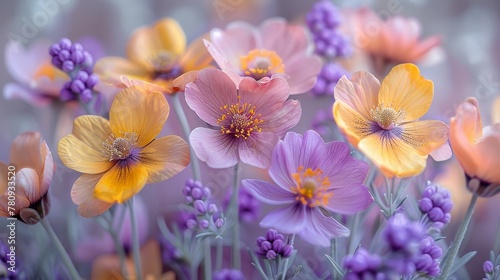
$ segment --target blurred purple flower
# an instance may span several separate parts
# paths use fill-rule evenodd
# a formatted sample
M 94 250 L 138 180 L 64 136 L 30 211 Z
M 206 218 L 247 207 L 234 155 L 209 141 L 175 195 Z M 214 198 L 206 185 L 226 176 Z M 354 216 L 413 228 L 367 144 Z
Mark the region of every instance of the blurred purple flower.
M 451 218 L 451 211 L 453 207 L 451 196 L 449 191 L 435 184 L 431 184 L 430 181 L 422 194 L 422 198 L 418 202 L 419 208 L 422 213 L 427 215 L 430 221 L 444 225 L 450 222 Z
M 366 249 L 359 247 L 353 255 L 345 256 L 343 263 L 343 267 L 348 271 L 343 278 L 347 280 L 370 279 L 386 279 L 384 275 L 381 271 L 382 260 L 380 256 L 375 254 L 371 255 Z
M 213 276 L 213 280 L 244 280 L 245 278 L 243 274 L 240 270 L 234 269 L 222 269 L 221 271 L 215 272 Z
M 483 270 L 486 274 L 490 274 L 493 273 L 494 266 L 492 262 L 489 260 L 488 260 L 484 262 L 483 266 Z
M 244 188 L 239 188 L 238 195 L 239 195 L 238 199 L 239 203 L 239 218 L 242 222 L 247 223 L 251 223 L 258 217 L 260 212 L 261 204 L 249 191 Z M 226 196 L 224 200 L 224 209 L 227 209 L 232 195 L 232 191 L 229 191 Z
M 334 97 L 334 89 L 338 81 L 341 77 L 345 75 L 349 78 L 350 77 L 349 72 L 345 69 L 339 64 L 330 62 L 325 64 L 324 65 L 317 79 L 316 83 L 311 92 L 316 96 L 322 96 L 326 95 Z
M 275 259 L 280 254 L 283 258 L 287 258 L 291 256 L 294 250 L 293 246 L 291 244 L 285 243 L 285 240 L 282 234 L 279 234 L 275 229 L 269 229 L 266 234 L 266 236 L 258 236 L 256 243 L 258 247 L 255 253 L 259 255 L 268 259 Z
M 324 143 L 323 139 L 314 131 L 309 130 L 302 136 L 293 132 L 287 133 L 284 139 L 279 142 L 274 149 L 269 173 L 276 185 L 264 181 L 251 179 L 242 181 L 243 186 L 249 190 L 256 198 L 265 203 L 275 205 L 280 205 L 284 207 L 270 213 L 260 222 L 260 226 L 267 228 L 275 228 L 281 232 L 300 235 L 304 240 L 312 244 L 322 246 L 330 246 L 330 238 L 346 236 L 350 234 L 349 230 L 331 217 L 323 214 L 321 208 L 341 214 L 354 214 L 365 209 L 374 201 L 363 183 L 369 166 L 365 163 L 352 157 L 348 145 L 342 142 L 334 142 Z
M 420 240 L 420 253 L 421 255 L 417 258 L 416 263 L 416 271 L 424 273 L 430 276 L 435 276 L 439 275 L 440 271 L 439 263 L 439 259 L 442 255 L 442 249 L 437 245 L 432 237 L 428 236 Z
M 19 279 L 19 272 L 21 268 L 20 265 L 19 256 L 12 255 L 15 261 L 11 262 L 11 252 L 6 244 L 0 240 L 0 279 L 5 280 L 10 280 Z M 7 269 L 14 266 L 14 270 Z M 16 253 L 14 250 L 14 254 Z

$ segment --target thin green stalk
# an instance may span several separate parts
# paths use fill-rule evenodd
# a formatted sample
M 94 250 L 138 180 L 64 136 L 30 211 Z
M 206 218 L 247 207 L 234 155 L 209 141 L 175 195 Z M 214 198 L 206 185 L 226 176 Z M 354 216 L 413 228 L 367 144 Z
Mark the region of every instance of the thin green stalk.
M 282 276 L 281 279 L 281 280 L 285 280 L 286 274 L 287 270 L 288 272 L 289 258 L 287 258 L 284 263 Z M 295 237 L 295 234 L 292 234 L 290 239 L 289 240 L 289 244 L 293 246 Z
M 182 106 L 178 97 L 179 93 L 177 93 L 171 96 L 171 97 L 174 108 L 174 112 L 175 111 L 185 135 L 186 139 L 188 139 L 191 132 L 188 121 Z M 201 181 L 201 171 L 198 159 L 195 154 L 190 144 L 191 161 L 191 165 L 193 174 L 195 180 Z
M 105 213 L 109 213 L 103 216 L 99 216 L 95 219 L 101 227 L 109 233 L 113 240 L 116 249 L 119 256 L 120 268 L 122 275 L 125 279 L 128 279 L 128 274 L 126 270 L 125 269 L 125 252 L 123 247 L 120 242 L 120 241 L 116 232 L 112 227 L 112 219 L 106 218 L 104 217 L 110 216 L 109 212 L 105 212 Z
M 330 255 L 336 262 L 338 261 L 337 256 L 337 249 L 336 251 L 337 244 L 337 240 L 336 238 L 332 238 L 330 244 Z M 332 265 L 332 279 L 335 280 L 337 275 L 336 276 L 336 271 L 334 267 Z
M 204 279 L 209 280 L 213 279 L 212 278 L 212 273 L 211 254 L 211 249 L 210 238 L 206 238 L 203 240 L 204 244 L 204 255 L 205 253 L 204 260 Z
M 446 280 L 456 258 L 462 242 L 464 238 L 470 222 L 473 212 L 477 199 L 477 194 L 473 193 L 469 206 L 460 226 L 458 231 L 452 244 L 447 258 L 444 264 L 442 272 L 438 280 Z
M 240 237 L 239 228 L 239 201 L 238 193 L 239 189 L 238 174 L 238 164 L 236 164 L 234 168 L 233 181 L 233 191 L 231 199 L 231 204 L 234 217 L 232 232 L 232 267 L 235 269 L 241 269 L 241 258 L 239 244 L 239 235 Z
M 130 212 L 131 221 L 132 233 L 132 246 L 133 256 L 136 273 L 136 279 L 142 279 L 142 268 L 140 254 L 140 247 L 139 240 L 137 223 L 136 218 L 136 214 L 134 208 L 133 201 L 133 197 L 127 201 L 127 204 L 129 208 Z
M 222 239 L 216 239 L 216 262 L 215 269 L 216 271 L 220 271 L 222 268 L 223 250 L 223 246 Z
M 41 223 L 44 227 L 55 246 L 59 253 L 65 266 L 66 266 L 71 277 L 71 279 L 81 279 L 80 275 L 79 274 L 67 252 L 54 231 L 47 219 L 45 218 L 46 219 L 41 219 Z

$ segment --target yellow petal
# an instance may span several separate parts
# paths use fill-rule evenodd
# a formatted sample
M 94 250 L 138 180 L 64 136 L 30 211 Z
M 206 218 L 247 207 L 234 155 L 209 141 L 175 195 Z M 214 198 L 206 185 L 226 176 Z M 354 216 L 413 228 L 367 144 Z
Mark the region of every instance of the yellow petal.
M 358 143 L 365 137 L 373 133 L 371 127 L 372 127 L 372 123 L 350 107 L 346 104 L 342 102 L 336 101 L 333 107 L 333 112 L 334 118 L 336 123 L 343 133 L 347 136 L 348 140 L 353 146 L 357 147 Z
M 107 158 L 103 150 L 96 150 L 84 142 L 80 140 L 72 134 L 70 134 L 61 139 L 58 144 L 58 153 L 61 160 L 65 166 L 82 173 L 91 174 L 96 174 L 104 172 L 110 169 L 113 163 Z
M 426 165 L 427 156 L 420 155 L 420 153 L 401 139 L 395 136 L 387 136 L 388 132 L 384 131 L 370 135 L 359 142 L 358 147 L 371 161 L 377 165 L 385 176 L 390 178 L 395 176 L 400 177 L 407 177 L 416 175 L 422 172 Z
M 138 138 L 137 142 L 139 147 L 143 147 L 150 143 L 160 132 L 169 114 L 169 106 L 163 94 L 156 92 L 149 92 L 137 87 L 131 87 L 125 89 L 116 95 L 110 109 L 110 121 L 111 129 L 117 136 L 127 132 L 136 133 Z
M 188 165 L 190 160 L 189 149 L 187 143 L 179 136 L 172 135 L 159 138 L 153 141 L 153 142 L 142 149 L 139 155 L 139 159 L 147 169 L 148 175 L 148 183 L 163 181 L 173 176 L 183 170 Z
M 343 102 L 350 106 L 353 109 L 361 114 L 365 119 L 371 119 L 370 110 L 378 106 L 378 95 L 380 87 L 379 81 L 370 73 L 364 71 L 360 71 L 353 74 L 350 81 L 345 75 L 339 80 L 334 90 L 335 99 Z
M 405 117 L 401 122 L 413 121 L 423 116 L 428 110 L 431 104 L 433 97 L 433 85 L 432 81 L 424 79 L 420 74 L 418 67 L 413 64 L 401 64 L 394 67 L 383 81 L 381 85 L 379 96 L 379 104 L 395 109 L 397 111 L 405 111 Z
M 148 177 L 148 171 L 146 167 L 138 163 L 126 166 L 121 166 L 120 163 L 116 163 L 111 169 L 104 174 L 97 184 L 94 190 L 94 196 L 99 199 L 108 203 L 123 203 L 139 192 L 143 188 L 147 181 Z
M 131 79 L 139 80 L 143 80 L 150 81 L 152 76 L 148 71 L 148 69 L 141 66 L 126 59 L 119 57 L 104 57 L 97 61 L 94 67 L 94 71 L 99 77 L 100 81 L 118 87 L 123 87 L 122 83 L 121 76 L 125 75 Z
M 188 47 L 186 51 L 179 60 L 179 64 L 184 72 L 188 72 L 194 70 L 200 70 L 209 66 L 213 60 L 207 49 L 204 44 L 203 39 L 209 39 L 209 35 L 205 35 L 198 38 L 191 43 Z
M 419 155 L 427 155 L 444 144 L 448 138 L 448 126 L 444 123 L 440 121 L 430 120 L 412 122 L 400 125 L 399 128 L 401 128 L 401 133 L 400 137 L 404 141 L 411 146 L 421 154 Z
M 172 62 L 185 51 L 186 45 L 186 40 L 184 32 L 178 23 L 174 19 L 166 18 L 155 23 L 153 26 L 140 28 L 134 32 L 129 41 L 127 47 L 127 54 L 128 58 L 148 69 L 152 69 L 153 67 L 152 63 L 159 53 L 165 53 L 170 55 L 173 57 Z
M 79 214 L 83 216 L 88 218 L 96 216 L 101 214 L 108 210 L 113 204 L 105 202 L 99 199 L 94 196 L 94 189 L 97 184 L 100 180 L 104 174 L 100 174 L 92 175 L 84 174 L 79 177 L 75 182 L 72 188 L 71 193 L 71 197 L 74 203 L 78 206 L 78 210 Z
M 498 123 L 500 123 L 500 96 L 498 96 L 495 100 L 493 105 L 492 114 L 492 122 L 493 124 Z

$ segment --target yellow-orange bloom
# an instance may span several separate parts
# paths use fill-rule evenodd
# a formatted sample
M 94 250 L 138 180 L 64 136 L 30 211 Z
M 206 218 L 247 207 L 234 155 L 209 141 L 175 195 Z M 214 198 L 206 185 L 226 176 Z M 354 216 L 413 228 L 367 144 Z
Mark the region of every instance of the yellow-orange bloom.
M 209 66 L 212 60 L 203 43 L 202 38 L 195 40 L 186 50 L 186 39 L 183 30 L 175 20 L 166 18 L 156 22 L 152 26 L 142 27 L 135 31 L 129 40 L 126 51 L 128 59 L 117 57 L 106 57 L 97 61 L 94 70 L 103 82 L 110 84 L 116 87 L 123 88 L 136 84 L 136 81 L 150 83 L 160 87 L 162 92 L 169 94 L 184 90 L 185 85 L 195 79 L 197 71 Z
M 157 138 L 169 114 L 169 106 L 164 96 L 158 92 L 148 92 L 143 89 L 135 87 L 130 87 L 117 94 L 111 106 L 109 121 L 103 117 L 90 115 L 82 116 L 75 119 L 72 133 L 60 140 L 58 147 L 58 153 L 63 163 L 68 167 L 84 174 L 74 183 L 71 193 L 72 201 L 79 206 L 78 210 L 82 216 L 89 217 L 101 214 L 115 203 L 123 203 L 141 190 L 146 183 L 160 182 L 173 176 L 185 168 L 189 162 L 189 150 L 185 141 L 178 136 L 173 135 Z
M 437 160 L 447 159 L 452 155 L 447 143 L 448 133 L 448 126 L 441 121 L 431 120 L 418 121 L 428 110 L 431 104 L 433 96 L 433 83 L 429 80 L 424 79 L 420 74 L 418 67 L 412 64 L 402 64 L 394 67 L 381 84 L 372 74 L 362 71 L 353 74 L 350 81 L 345 76 L 341 78 L 335 88 L 334 93 L 336 100 L 333 107 L 334 118 L 338 126 L 347 137 L 348 141 L 379 167 L 386 177 L 406 177 L 416 175 L 424 171 L 429 153 Z
M 455 116 L 450 120 L 450 142 L 455 155 L 470 179 L 479 179 L 468 183 L 468 188 L 480 196 L 492 196 L 500 191 L 500 174 L 499 170 L 500 162 L 500 121 L 494 124 L 483 128 L 477 100 L 469 97 L 466 101 L 458 106 Z

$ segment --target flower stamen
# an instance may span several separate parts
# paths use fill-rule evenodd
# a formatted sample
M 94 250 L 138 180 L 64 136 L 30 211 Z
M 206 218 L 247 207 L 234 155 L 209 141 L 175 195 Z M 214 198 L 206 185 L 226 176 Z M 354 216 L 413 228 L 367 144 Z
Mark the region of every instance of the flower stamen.
M 370 116 L 377 122 L 380 127 L 386 130 L 390 130 L 399 123 L 403 121 L 406 115 L 406 113 L 402 110 L 397 111 L 394 109 L 389 107 L 385 107 L 381 104 L 378 106 L 370 110 Z
M 305 168 L 301 166 L 297 169 L 297 173 L 291 174 L 296 183 L 296 185 L 291 188 L 292 192 L 296 194 L 296 200 L 301 202 L 304 205 L 311 207 L 323 206 L 327 204 L 329 200 L 334 194 L 328 191 L 330 186 L 329 178 L 323 175 L 323 171 L 319 168 L 314 169 L 310 168 L 303 169 Z
M 255 131 L 260 132 L 262 131 L 262 128 L 258 126 L 264 122 L 261 118 L 261 114 L 256 114 L 256 106 L 246 102 L 241 105 L 239 101 L 235 104 L 221 106 L 220 109 L 223 113 L 219 119 L 217 119 L 217 123 L 221 124 L 221 134 L 233 134 L 237 138 L 242 138 L 246 140 L 250 137 L 251 133 Z M 238 101 L 240 98 L 238 95 Z
M 275 73 L 284 73 L 284 65 L 281 58 L 274 51 L 263 49 L 255 49 L 250 51 L 247 55 L 240 58 L 241 66 L 241 70 L 245 75 L 250 76 L 258 80 L 264 77 L 269 77 Z
M 135 132 L 125 132 L 119 137 L 115 134 L 113 132 L 103 144 L 104 152 L 109 160 L 109 161 L 122 160 L 127 159 L 131 155 L 133 151 L 137 146 L 137 140 L 138 138 Z

